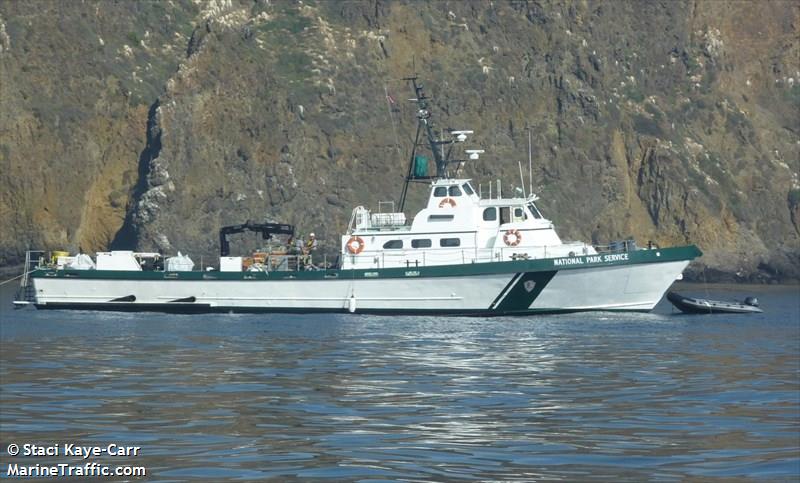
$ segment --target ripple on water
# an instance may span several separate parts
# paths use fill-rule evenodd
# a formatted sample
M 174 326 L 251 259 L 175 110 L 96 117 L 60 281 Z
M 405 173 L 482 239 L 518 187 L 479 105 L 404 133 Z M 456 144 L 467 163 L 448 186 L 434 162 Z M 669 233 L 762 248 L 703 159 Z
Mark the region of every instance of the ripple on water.
M 0 332 L 0 429 L 4 441 L 35 442 L 119 443 L 142 446 L 142 456 L 129 462 L 146 466 L 155 480 L 312 479 L 379 481 L 406 479 L 429 480 L 642 479 L 717 478 L 792 479 L 800 476 L 800 381 L 800 328 L 796 293 L 776 291 L 758 295 L 768 314 L 735 319 L 673 315 L 663 307 L 651 314 L 588 314 L 527 317 L 472 318 L 219 315 L 181 316 L 79 312 L 4 312 Z

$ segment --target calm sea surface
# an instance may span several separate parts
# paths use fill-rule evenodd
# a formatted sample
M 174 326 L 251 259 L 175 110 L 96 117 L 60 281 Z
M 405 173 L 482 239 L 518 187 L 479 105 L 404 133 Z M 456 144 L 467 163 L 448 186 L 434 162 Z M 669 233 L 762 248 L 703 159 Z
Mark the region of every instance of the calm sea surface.
M 567 480 L 751 479 L 796 481 L 800 476 L 800 294 L 797 288 L 737 288 L 690 286 L 682 292 L 729 300 L 757 294 L 765 315 L 678 315 L 663 301 L 651 315 L 605 313 L 483 319 L 426 317 L 118 314 L 87 312 L 13 311 L 9 286 L 2 291 L 0 334 L 0 477 L 11 463 L 26 465 L 83 462 L 79 457 L 28 457 L 8 455 L 7 445 L 76 443 L 83 446 L 140 445 L 139 456 L 90 458 L 104 464 L 145 466 L 148 480 L 299 480 L 326 479 L 338 481 Z

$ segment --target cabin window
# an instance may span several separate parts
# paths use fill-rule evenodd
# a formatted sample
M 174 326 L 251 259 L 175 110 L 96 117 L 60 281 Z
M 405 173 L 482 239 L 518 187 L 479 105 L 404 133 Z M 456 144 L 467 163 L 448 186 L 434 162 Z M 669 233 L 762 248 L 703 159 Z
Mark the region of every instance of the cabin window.
M 474 191 L 468 183 L 466 183 L 463 185 L 463 189 L 467 194 L 468 195 L 473 195 L 474 193 Z
M 486 208 L 483 212 L 483 220 L 486 221 L 496 221 L 497 219 L 497 211 L 495 207 L 489 207 L 491 208 Z
M 430 222 L 446 222 L 451 221 L 454 219 L 454 215 L 440 215 L 436 214 L 438 215 L 429 215 L 428 220 Z
M 511 212 L 510 207 L 501 207 L 500 210 L 500 224 L 506 224 L 510 222 L 511 220 L 510 216 Z
M 385 243 L 384 242 L 383 248 L 386 249 L 402 249 L 403 247 L 403 241 L 401 240 L 391 240 Z
M 527 219 L 527 217 L 522 207 L 518 207 L 514 209 L 514 220 L 517 221 L 523 221 Z
M 432 246 L 432 243 L 430 239 L 415 239 L 411 241 L 411 244 L 413 248 L 428 248 Z
M 458 197 L 462 195 L 462 193 L 459 187 L 457 186 L 452 186 L 450 187 L 449 188 L 449 196 L 454 197 Z
M 534 218 L 539 219 L 543 218 L 542 214 L 540 213 L 538 209 L 533 202 L 532 202 L 527 205 L 529 210 L 533 216 Z
M 445 187 L 436 187 L 433 193 L 434 197 L 446 197 L 447 195 L 447 188 Z
M 460 239 L 458 238 L 444 238 L 440 239 L 440 246 L 443 247 L 456 247 L 460 246 Z

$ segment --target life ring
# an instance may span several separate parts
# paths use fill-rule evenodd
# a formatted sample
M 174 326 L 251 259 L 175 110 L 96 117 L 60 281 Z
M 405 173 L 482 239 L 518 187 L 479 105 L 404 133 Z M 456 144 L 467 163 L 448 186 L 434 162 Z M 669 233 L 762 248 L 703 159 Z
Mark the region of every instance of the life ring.
M 365 244 L 362 238 L 358 236 L 352 236 L 346 244 L 346 248 L 351 254 L 356 255 L 362 252 L 365 246 Z
M 516 229 L 512 229 L 505 232 L 503 239 L 507 246 L 518 246 L 522 239 L 520 231 Z
M 438 206 L 440 207 L 438 208 L 443 208 L 446 204 L 450 204 L 448 205 L 453 208 L 456 207 L 456 202 L 453 198 L 447 197 L 443 199 L 442 199 Z

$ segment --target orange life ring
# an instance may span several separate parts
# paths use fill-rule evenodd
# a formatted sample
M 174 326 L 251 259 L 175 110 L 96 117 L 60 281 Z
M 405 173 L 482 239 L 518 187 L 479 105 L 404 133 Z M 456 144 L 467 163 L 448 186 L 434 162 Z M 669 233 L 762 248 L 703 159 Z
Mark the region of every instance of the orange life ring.
M 346 246 L 347 250 L 352 254 L 356 255 L 362 252 L 365 246 L 365 244 L 362 238 L 358 236 L 353 236 L 347 241 Z
M 520 231 L 516 229 L 512 229 L 505 232 L 503 239 L 507 246 L 518 246 L 522 239 Z
M 440 207 L 438 208 L 442 208 L 447 204 L 454 208 L 456 205 L 456 201 L 452 198 L 448 197 L 444 197 L 446 198 L 442 199 L 438 206 Z

